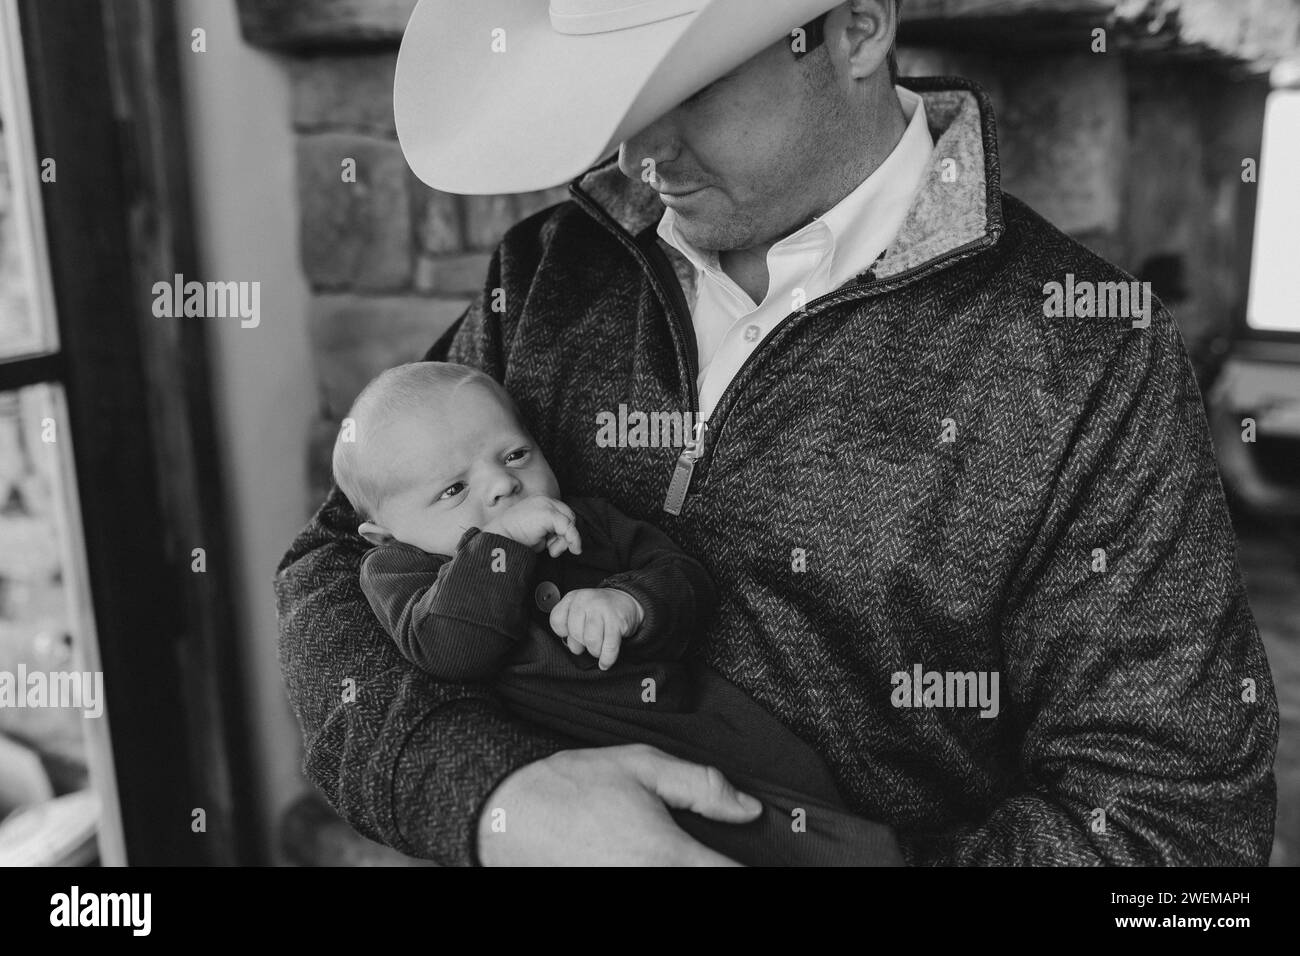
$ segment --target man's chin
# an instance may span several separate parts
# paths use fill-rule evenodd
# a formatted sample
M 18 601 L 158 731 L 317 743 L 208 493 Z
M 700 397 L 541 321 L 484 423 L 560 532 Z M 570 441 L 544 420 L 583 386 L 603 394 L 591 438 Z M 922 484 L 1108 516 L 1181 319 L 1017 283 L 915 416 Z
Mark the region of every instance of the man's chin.
M 681 235 L 695 248 L 705 252 L 719 252 L 737 248 L 734 232 L 715 218 L 709 218 L 702 213 L 684 214 L 677 210 L 677 228 Z

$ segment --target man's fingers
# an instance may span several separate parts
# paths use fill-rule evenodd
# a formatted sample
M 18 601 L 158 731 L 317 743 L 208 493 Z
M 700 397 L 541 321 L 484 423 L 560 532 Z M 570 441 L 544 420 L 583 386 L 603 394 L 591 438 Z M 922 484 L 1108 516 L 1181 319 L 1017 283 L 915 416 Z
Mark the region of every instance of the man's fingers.
M 650 748 L 645 758 L 634 762 L 634 772 L 644 785 L 655 793 L 670 807 L 689 810 L 712 820 L 736 823 L 747 822 L 758 816 L 762 809 L 761 803 L 753 797 L 736 790 L 717 768 L 686 762 Z

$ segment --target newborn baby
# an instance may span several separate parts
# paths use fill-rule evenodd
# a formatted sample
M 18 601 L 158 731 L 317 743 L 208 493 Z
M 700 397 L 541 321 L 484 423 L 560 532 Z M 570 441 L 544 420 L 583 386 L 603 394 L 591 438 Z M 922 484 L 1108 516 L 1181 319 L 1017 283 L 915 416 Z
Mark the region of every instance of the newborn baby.
M 709 668 L 681 659 L 692 641 L 703 636 L 717 600 L 707 571 L 652 524 L 632 519 L 601 498 L 563 498 L 555 476 L 506 390 L 492 378 L 468 367 L 446 363 L 415 363 L 386 371 L 361 392 L 339 434 L 333 457 L 334 478 L 361 519 L 358 532 L 374 546 L 361 561 L 361 587 L 377 617 L 405 657 L 438 680 L 491 682 L 514 712 L 573 739 L 576 746 L 647 743 L 687 760 L 716 766 L 764 805 L 759 819 L 740 825 L 714 822 L 685 811 L 674 811 L 675 820 L 700 841 L 744 864 L 895 865 L 902 859 L 889 829 L 849 815 L 829 772 L 816 753 L 754 701 Z

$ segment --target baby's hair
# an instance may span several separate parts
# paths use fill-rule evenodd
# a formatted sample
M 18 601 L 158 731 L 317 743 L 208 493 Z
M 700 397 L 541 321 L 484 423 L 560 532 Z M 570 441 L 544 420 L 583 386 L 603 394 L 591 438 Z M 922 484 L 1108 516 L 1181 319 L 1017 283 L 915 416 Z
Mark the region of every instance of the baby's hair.
M 352 405 L 335 441 L 332 459 L 333 478 L 362 521 L 374 521 L 385 492 L 378 478 L 367 465 L 369 456 L 365 452 L 366 438 L 385 422 L 412 411 L 448 402 L 465 386 L 475 384 L 491 389 L 522 424 L 518 408 L 505 388 L 489 375 L 467 366 L 444 362 L 418 362 L 398 366 L 381 373 L 364 388 Z

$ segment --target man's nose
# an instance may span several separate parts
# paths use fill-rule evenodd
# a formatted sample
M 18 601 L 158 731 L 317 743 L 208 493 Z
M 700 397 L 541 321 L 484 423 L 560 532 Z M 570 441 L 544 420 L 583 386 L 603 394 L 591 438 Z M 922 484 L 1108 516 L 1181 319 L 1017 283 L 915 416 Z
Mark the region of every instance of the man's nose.
M 663 116 L 623 142 L 620 148 L 619 167 L 626 177 L 639 181 L 647 181 L 654 185 L 654 181 L 648 178 L 649 172 L 658 173 L 658 168 L 675 160 L 680 152 L 680 144 L 674 110 Z

